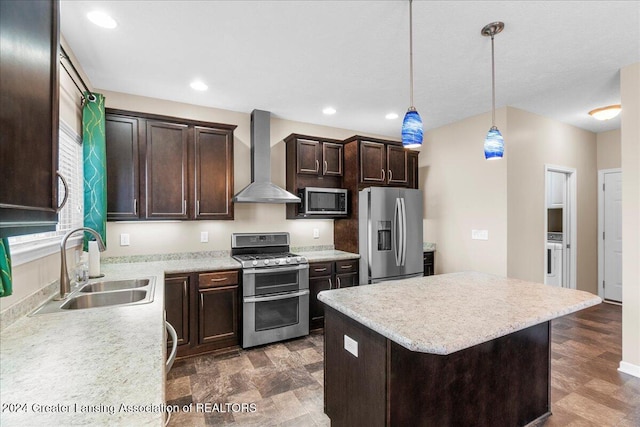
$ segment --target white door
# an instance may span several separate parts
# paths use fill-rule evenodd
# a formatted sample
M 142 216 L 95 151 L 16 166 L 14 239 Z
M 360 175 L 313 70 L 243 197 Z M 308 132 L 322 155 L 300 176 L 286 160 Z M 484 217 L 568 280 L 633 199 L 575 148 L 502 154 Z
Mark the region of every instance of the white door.
M 622 210 L 622 172 L 613 172 L 604 174 L 604 219 L 603 217 L 604 231 L 603 239 L 604 247 L 604 271 L 603 275 L 604 285 L 604 295 L 605 299 L 622 302 Z

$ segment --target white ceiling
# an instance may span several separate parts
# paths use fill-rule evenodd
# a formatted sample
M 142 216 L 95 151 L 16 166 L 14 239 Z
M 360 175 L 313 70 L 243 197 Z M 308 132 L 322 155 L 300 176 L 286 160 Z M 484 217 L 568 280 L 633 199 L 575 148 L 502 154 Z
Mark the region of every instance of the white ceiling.
M 398 137 L 404 113 L 409 105 L 409 2 L 402 0 L 388 1 L 61 1 L 61 31 L 95 87 L 103 89 L 243 112 L 256 108 L 271 111 L 276 117 Z M 418 1 L 413 3 L 415 88 L 415 104 L 427 130 L 491 110 L 490 39 L 479 34 L 482 26 L 497 20 L 505 22 L 505 30 L 496 37 L 496 107 L 512 106 L 596 132 L 620 128 L 620 117 L 601 123 L 586 114 L 591 109 L 620 102 L 619 68 L 640 61 L 640 1 Z M 100 29 L 85 19 L 88 11 L 105 10 L 120 24 L 113 30 Z M 207 92 L 195 92 L 188 84 L 198 78 L 210 86 Z M 325 117 L 320 110 L 331 105 L 338 113 Z M 387 112 L 397 112 L 399 119 L 385 120 Z

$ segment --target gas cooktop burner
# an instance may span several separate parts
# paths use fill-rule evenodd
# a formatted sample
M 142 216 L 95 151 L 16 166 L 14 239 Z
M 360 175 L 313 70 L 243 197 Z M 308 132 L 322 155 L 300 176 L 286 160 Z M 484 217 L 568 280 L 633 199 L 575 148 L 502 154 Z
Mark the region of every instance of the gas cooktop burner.
M 304 264 L 308 264 L 306 257 L 287 252 L 285 253 L 252 254 L 245 254 L 232 256 L 237 260 L 241 262 L 243 268 L 250 268 L 269 267 Z
M 285 267 L 289 265 L 297 265 L 308 264 L 306 257 L 289 252 L 289 237 L 288 233 L 265 233 L 261 234 L 239 233 L 234 233 L 232 236 L 232 254 L 233 258 L 240 262 L 243 268 Z

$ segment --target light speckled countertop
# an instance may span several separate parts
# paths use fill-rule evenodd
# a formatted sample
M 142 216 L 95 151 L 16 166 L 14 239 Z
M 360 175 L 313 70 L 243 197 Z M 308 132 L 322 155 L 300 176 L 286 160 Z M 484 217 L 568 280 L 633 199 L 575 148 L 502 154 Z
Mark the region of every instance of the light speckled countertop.
M 164 287 L 163 270 L 155 263 L 101 266 L 106 279 L 145 277 L 155 276 L 154 302 L 139 305 L 97 308 L 24 317 L 5 329 L 0 336 L 0 400 L 4 404 L 21 405 L 13 410 L 3 410 L 0 416 L 0 425 L 5 426 L 102 425 L 119 426 L 144 425 L 163 426 L 164 414 L 151 407 L 142 408 L 141 412 L 131 412 L 119 405 L 160 405 L 165 403 L 164 382 L 164 368 L 166 357 L 164 318 Z M 48 413 L 40 405 L 50 405 Z
M 318 296 L 320 301 L 408 349 L 412 351 L 446 355 L 597 304 L 602 301 L 599 297 L 587 292 L 561 288 L 476 272 L 464 272 L 415 278 L 320 292 Z
M 0 426 L 100 425 L 121 426 L 163 425 L 164 415 L 153 407 L 142 407 L 139 412 L 128 412 L 119 405 L 160 405 L 165 403 L 164 383 L 164 364 L 167 357 L 164 330 L 164 273 L 173 273 L 241 269 L 240 264 L 231 257 L 186 256 L 179 259 L 164 259 L 145 262 L 124 263 L 124 258 L 118 263 L 102 263 L 101 271 L 106 277 L 92 281 L 155 276 L 154 301 L 148 304 L 90 309 L 23 317 L 4 329 L 0 335 L 0 399 L 1 403 L 21 405 L 12 411 L 6 410 L 0 413 Z M 334 250 L 300 251 L 312 261 L 355 259 L 360 255 Z M 50 405 L 47 412 L 36 405 Z

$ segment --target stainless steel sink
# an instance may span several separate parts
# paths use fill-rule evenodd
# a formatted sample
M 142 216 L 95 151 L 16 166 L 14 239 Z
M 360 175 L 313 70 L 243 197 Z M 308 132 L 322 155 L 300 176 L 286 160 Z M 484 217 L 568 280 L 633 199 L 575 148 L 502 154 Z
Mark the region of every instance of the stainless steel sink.
M 82 309 L 128 304 L 143 300 L 147 295 L 147 290 L 124 290 L 126 291 L 96 293 L 80 295 L 71 298 L 61 305 L 60 309 Z
M 105 281 L 87 284 L 80 289 L 79 292 L 86 293 L 100 292 L 120 290 L 129 289 L 133 289 L 148 286 L 150 281 L 149 279 L 132 279 L 128 280 L 123 280 Z
M 65 300 L 57 301 L 52 299 L 48 301 L 30 315 L 49 313 L 69 312 L 79 310 L 145 304 L 153 301 L 155 286 L 155 278 L 149 277 L 147 278 L 126 279 L 118 280 L 106 280 L 90 283 L 76 289 Z

